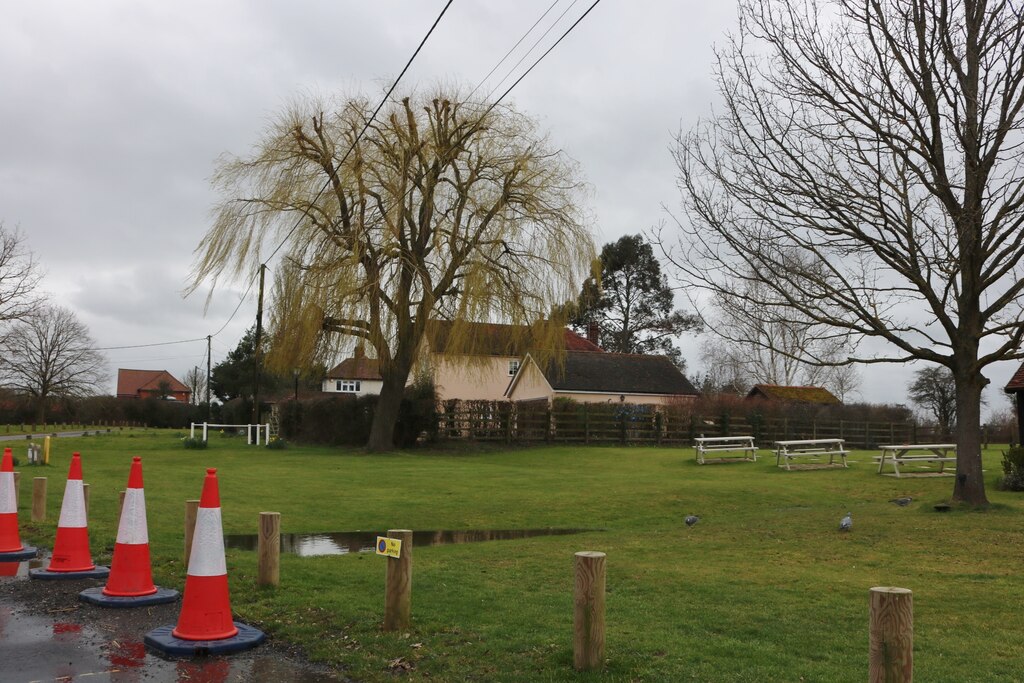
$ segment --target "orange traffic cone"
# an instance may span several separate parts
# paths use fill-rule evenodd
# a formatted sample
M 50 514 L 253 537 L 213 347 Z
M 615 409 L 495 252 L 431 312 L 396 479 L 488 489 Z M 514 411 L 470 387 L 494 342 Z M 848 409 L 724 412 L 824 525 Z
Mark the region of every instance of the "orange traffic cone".
M 264 640 L 265 636 L 260 630 L 232 621 L 216 468 L 207 470 L 197 515 L 184 592 L 182 607 L 177 624 L 173 629 L 169 626 L 155 629 L 146 635 L 145 643 L 170 655 L 216 654 L 233 652 L 254 647 Z
M 30 570 L 31 578 L 54 579 L 105 578 L 109 573 L 109 568 L 96 566 L 92 561 L 89 545 L 80 453 L 74 452 L 70 465 L 50 565 L 45 569 Z
M 17 516 L 17 499 L 14 481 L 13 462 L 13 454 L 11 448 L 5 448 L 0 466 L 0 562 L 6 562 L 34 558 L 37 554 L 37 548 L 24 546 L 20 539 Z
M 87 589 L 79 594 L 82 600 L 102 606 L 113 607 L 127 607 L 159 604 L 174 601 L 179 592 L 169 589 L 159 588 L 153 584 L 151 569 L 141 458 L 134 457 L 131 467 L 123 504 L 109 578 L 105 587 Z

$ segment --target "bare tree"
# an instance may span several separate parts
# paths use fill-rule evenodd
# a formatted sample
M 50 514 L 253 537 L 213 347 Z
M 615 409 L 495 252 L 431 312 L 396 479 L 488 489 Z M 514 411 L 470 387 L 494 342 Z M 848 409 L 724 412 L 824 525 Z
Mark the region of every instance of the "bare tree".
M 947 367 L 935 366 L 915 371 L 913 380 L 908 387 L 908 396 L 915 405 L 938 424 L 944 439 L 956 427 L 956 390 L 954 377 Z
M 0 326 L 5 323 L 20 320 L 37 309 L 43 299 L 35 293 L 42 274 L 31 252 L 25 247 L 23 234 L 16 230 L 9 230 L 0 222 Z M 0 327 L 1 336 L 4 328 Z
M 283 372 L 329 360 L 339 347 L 363 341 L 378 359 L 383 384 L 368 443 L 369 450 L 390 450 L 403 391 L 433 320 L 454 321 L 446 342 L 447 353 L 470 352 L 479 341 L 470 322 L 490 321 L 524 325 L 536 348 L 554 352 L 562 338 L 561 321 L 547 319 L 553 307 L 575 296 L 594 259 L 595 249 L 580 208 L 583 190 L 575 164 L 538 135 L 534 122 L 505 104 L 497 107 L 461 100 L 457 93 L 389 101 L 378 120 L 370 122 L 371 106 L 366 99 L 351 99 L 336 106 L 316 101 L 298 102 L 272 124 L 250 157 L 224 159 L 215 175 L 215 184 L 224 196 L 215 223 L 198 247 L 192 287 L 205 280 L 253 272 L 279 241 L 286 245 L 285 262 L 276 269 L 270 324 L 274 332 L 268 363 Z M 365 136 L 354 144 L 364 126 Z
M 718 54 L 718 78 L 725 111 L 678 138 L 676 154 L 688 223 L 679 222 L 682 236 L 674 261 L 685 284 L 725 297 L 744 298 L 751 313 L 770 320 L 793 312 L 825 329 L 888 342 L 890 353 L 854 355 L 863 362 L 905 362 L 914 358 L 950 368 L 956 384 L 959 455 L 953 500 L 987 506 L 981 465 L 980 396 L 987 381 L 982 370 L 996 361 L 1021 358 L 1024 239 L 1024 143 L 1024 10 L 1019 1 L 961 0 L 740 0 L 741 31 Z M 735 289 L 737 282 L 765 283 L 763 290 Z M 792 252 L 815 268 L 790 267 Z
M 93 395 L 98 384 L 106 379 L 104 356 L 97 351 L 87 329 L 68 308 L 46 305 L 13 326 L 10 333 L 0 343 L 0 376 L 6 385 L 30 397 L 35 404 L 37 421 L 45 425 L 48 406 L 51 399 Z
M 191 404 L 198 405 L 205 401 L 206 382 L 206 376 L 205 371 L 201 370 L 198 366 L 195 366 L 187 372 L 185 376 L 184 382 L 191 392 Z

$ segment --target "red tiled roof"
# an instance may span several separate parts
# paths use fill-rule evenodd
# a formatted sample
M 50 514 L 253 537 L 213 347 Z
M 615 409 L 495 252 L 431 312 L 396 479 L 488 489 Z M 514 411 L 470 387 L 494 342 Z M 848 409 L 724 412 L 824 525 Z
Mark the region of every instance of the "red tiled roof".
M 167 382 L 171 392 L 192 392 L 189 388 L 165 370 L 148 370 L 118 369 L 117 396 L 137 396 L 139 391 L 147 391 L 154 392 L 158 390 L 159 384 L 163 381 Z
M 802 386 L 788 386 L 757 384 L 748 393 L 747 398 L 754 398 L 759 397 L 778 400 L 809 403 L 838 404 L 842 402 L 824 387 Z
M 365 357 L 352 357 L 344 360 L 329 371 L 327 374 L 327 379 L 347 379 L 370 380 L 382 380 L 379 370 L 379 360 Z
M 1024 364 L 1022 364 L 1011 378 L 1008 384 L 1005 386 L 1004 391 L 1011 392 L 1020 391 L 1024 391 Z
M 566 328 L 565 333 L 565 347 L 567 351 L 581 351 L 604 352 L 602 348 L 571 330 Z
M 479 355 L 522 357 L 528 349 L 529 339 L 523 333 L 528 331 L 527 327 L 494 323 L 465 323 L 468 332 L 472 339 L 470 346 Z M 453 325 L 451 321 L 434 321 L 430 335 L 432 351 L 443 354 L 447 346 L 447 339 Z M 569 351 L 591 351 L 602 352 L 602 349 L 569 329 L 564 329 L 565 350 Z

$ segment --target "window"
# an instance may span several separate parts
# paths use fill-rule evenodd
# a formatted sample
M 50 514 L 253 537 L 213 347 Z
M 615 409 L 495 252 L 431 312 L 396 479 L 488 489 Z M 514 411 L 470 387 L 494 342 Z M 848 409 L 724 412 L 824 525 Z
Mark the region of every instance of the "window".
M 360 381 L 356 380 L 342 380 L 338 382 L 338 391 L 350 393 L 357 393 L 360 389 Z
M 342 380 L 341 382 L 340 380 L 336 382 L 336 391 L 342 391 Z
M 508 364 L 508 376 L 515 376 L 520 366 L 520 360 L 511 360 Z

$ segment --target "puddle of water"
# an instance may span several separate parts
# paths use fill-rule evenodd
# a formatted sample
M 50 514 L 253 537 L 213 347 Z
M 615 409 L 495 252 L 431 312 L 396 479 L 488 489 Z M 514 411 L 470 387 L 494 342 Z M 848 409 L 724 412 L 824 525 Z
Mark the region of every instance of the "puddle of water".
M 375 552 L 376 536 L 387 536 L 385 531 L 356 531 L 303 534 L 281 534 L 281 551 L 304 556 L 332 555 L 367 552 Z M 598 530 L 577 528 L 548 528 L 542 529 L 413 531 L 413 547 L 501 540 L 515 540 L 540 536 L 574 534 Z M 251 534 L 233 534 L 224 537 L 226 547 L 247 550 L 257 550 L 258 536 Z
M 336 677 L 308 669 L 270 654 L 261 654 L 259 649 L 230 657 L 207 657 L 185 660 L 167 660 L 148 652 L 140 639 L 143 634 L 101 633 L 90 626 L 56 621 L 29 613 L 22 608 L 0 603 L 0 681 L 45 681 L 98 680 L 131 683 L 142 681 L 149 683 L 240 683 L 254 681 L 273 681 L 283 683 L 323 683 L 339 681 Z

